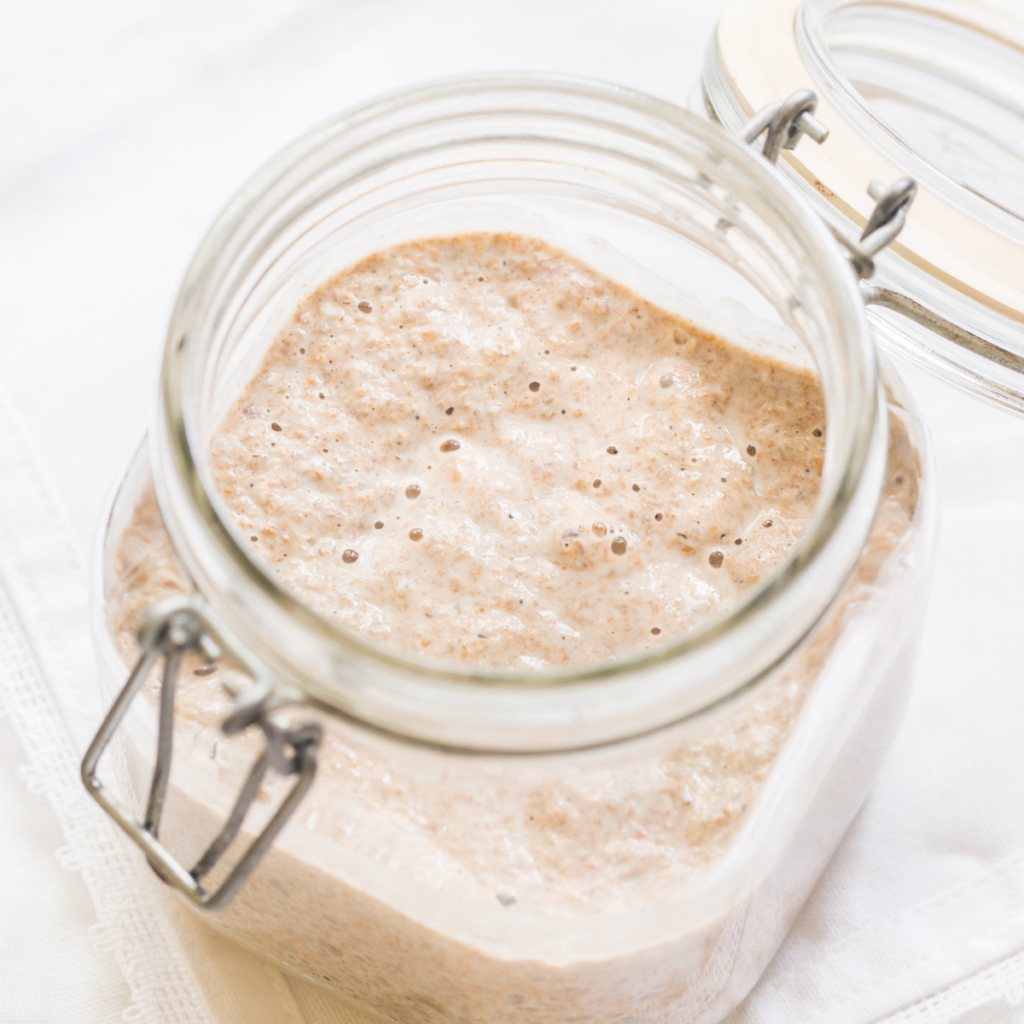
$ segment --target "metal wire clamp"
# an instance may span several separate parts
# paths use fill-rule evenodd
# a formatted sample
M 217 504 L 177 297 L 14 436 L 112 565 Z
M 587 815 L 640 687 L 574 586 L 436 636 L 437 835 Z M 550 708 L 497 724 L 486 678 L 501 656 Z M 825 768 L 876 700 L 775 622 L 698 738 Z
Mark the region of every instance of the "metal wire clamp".
M 258 725 L 265 735 L 266 746 L 253 766 L 222 829 L 192 868 L 187 870 L 157 839 L 168 786 L 173 749 L 174 693 L 181 662 L 187 651 L 196 651 L 211 664 L 223 655 L 214 638 L 215 631 L 197 603 L 189 597 L 174 597 L 149 608 L 138 633 L 141 654 L 82 761 L 81 775 L 87 790 L 145 854 L 157 874 L 199 906 L 209 910 L 219 909 L 229 902 L 269 848 L 313 782 L 322 730 L 317 722 L 292 723 L 280 713 L 282 707 L 295 702 L 275 694 L 270 681 L 259 682 L 242 694 L 221 726 L 226 736 L 238 733 L 250 725 Z M 165 660 L 161 684 L 157 754 L 144 821 L 140 824 L 97 778 L 97 768 L 102 755 L 151 669 L 161 657 Z M 283 775 L 297 775 L 296 782 L 270 820 L 217 889 L 208 892 L 200 884 L 235 839 L 269 769 Z
M 894 240 L 905 224 L 907 211 L 916 194 L 917 184 L 912 178 L 902 178 L 887 189 L 874 180 L 867 189 L 876 205 L 864 228 L 859 240 L 852 240 L 830 225 L 830 229 L 838 241 L 847 249 L 852 267 L 860 280 L 870 278 L 874 273 L 874 256 Z M 804 89 L 794 93 L 785 100 L 765 106 L 740 130 L 739 136 L 750 145 L 763 133 L 768 131 L 761 154 L 775 165 L 782 149 L 793 150 L 805 133 L 821 145 L 828 137 L 828 128 L 813 116 L 817 106 L 817 96 L 812 90 Z
M 805 88 L 794 93 L 787 99 L 764 107 L 740 130 L 740 137 L 750 145 L 767 129 L 767 134 L 761 154 L 772 164 L 777 162 L 781 149 L 793 150 L 805 133 L 821 145 L 828 136 L 828 128 L 813 116 L 817 103 L 816 93 Z
M 875 274 L 874 257 L 893 242 L 905 225 L 908 211 L 916 195 L 918 185 L 912 178 L 904 177 L 887 188 L 875 180 L 869 184 L 868 193 L 876 204 L 858 239 L 853 240 L 829 222 L 828 227 L 838 242 L 846 249 L 852 269 L 862 283 Z M 793 150 L 805 133 L 820 144 L 828 138 L 828 128 L 813 116 L 817 105 L 817 96 L 812 90 L 804 89 L 796 92 L 783 101 L 767 105 L 740 129 L 739 136 L 745 142 L 752 145 L 763 132 L 768 132 L 762 151 L 765 158 L 775 165 L 782 149 Z M 906 296 L 892 289 L 861 284 L 861 293 L 865 305 L 875 305 L 888 309 L 967 350 L 1024 373 L 1024 360 L 994 345 L 987 340 L 949 321 Z
M 917 192 L 916 181 L 906 176 L 887 188 L 876 181 L 869 183 L 868 194 L 876 201 L 876 205 L 863 230 L 859 240 L 853 241 L 840 231 L 830 225 L 834 237 L 847 249 L 852 267 L 859 280 L 868 280 L 875 273 L 874 256 L 893 242 L 905 225 L 907 212 Z

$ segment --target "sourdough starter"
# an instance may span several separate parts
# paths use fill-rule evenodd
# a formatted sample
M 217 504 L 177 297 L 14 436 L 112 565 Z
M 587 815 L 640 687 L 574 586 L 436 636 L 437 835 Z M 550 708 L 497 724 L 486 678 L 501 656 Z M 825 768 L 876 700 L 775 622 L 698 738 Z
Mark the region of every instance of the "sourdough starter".
M 284 585 L 329 620 L 374 640 L 415 653 L 504 670 L 586 665 L 669 641 L 723 610 L 785 555 L 813 512 L 824 450 L 822 395 L 814 377 L 741 351 L 654 306 L 538 240 L 510 235 L 465 235 L 404 245 L 373 256 L 327 283 L 304 301 L 212 443 L 212 466 L 222 497 L 257 558 L 269 564 Z

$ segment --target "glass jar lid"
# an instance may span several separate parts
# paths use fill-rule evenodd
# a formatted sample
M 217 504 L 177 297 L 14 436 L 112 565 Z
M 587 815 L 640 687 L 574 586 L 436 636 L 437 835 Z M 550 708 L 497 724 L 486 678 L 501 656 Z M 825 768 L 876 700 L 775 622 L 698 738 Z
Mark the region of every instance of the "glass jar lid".
M 804 145 L 784 156 L 785 171 L 830 225 L 848 235 L 866 225 L 875 207 L 868 184 L 912 176 L 919 186 L 913 209 L 898 240 L 876 259 L 876 273 L 865 293 L 879 342 L 974 394 L 1024 415 L 1024 103 L 1024 23 L 1005 13 L 960 0 L 728 0 L 707 55 L 703 77 L 703 101 L 708 114 L 736 132 L 754 112 L 811 86 L 820 98 L 814 116 L 830 130 L 823 146 Z

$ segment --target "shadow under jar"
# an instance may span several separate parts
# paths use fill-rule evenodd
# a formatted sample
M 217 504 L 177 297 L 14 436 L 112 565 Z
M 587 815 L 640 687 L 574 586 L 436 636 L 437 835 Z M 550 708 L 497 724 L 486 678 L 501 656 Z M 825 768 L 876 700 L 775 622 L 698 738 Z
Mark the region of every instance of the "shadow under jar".
M 115 498 L 104 528 L 94 626 L 102 675 L 113 691 L 139 654 L 134 632 L 154 601 L 187 594 L 220 646 L 184 654 L 178 674 L 172 771 L 160 822 L 160 842 L 181 864 L 192 865 L 227 818 L 265 739 L 232 710 L 254 692 L 290 703 L 273 713 L 322 729 L 313 785 L 244 885 L 207 919 L 236 939 L 391 1020 L 410 1022 L 717 1021 L 743 997 L 766 966 L 859 806 L 894 735 L 905 702 L 927 587 L 932 501 L 921 428 L 889 369 L 878 368 L 855 279 L 825 228 L 767 163 L 716 127 L 655 99 L 597 82 L 516 75 L 444 82 L 391 96 L 337 119 L 291 147 L 243 190 L 205 239 L 183 285 L 169 330 L 158 413 Z M 280 586 L 225 508 L 210 466 L 211 441 L 295 306 L 330 275 L 391 244 L 470 231 L 516 231 L 548 242 L 740 349 L 814 372 L 827 415 L 817 506 L 799 540 L 777 568 L 703 626 L 626 656 L 581 667 L 512 673 L 412 655 L 337 628 Z M 157 745 L 161 679 L 153 671 L 118 726 L 127 768 L 117 783 L 141 821 Z M 212 893 L 290 792 L 294 780 L 268 771 L 237 839 L 195 890 Z

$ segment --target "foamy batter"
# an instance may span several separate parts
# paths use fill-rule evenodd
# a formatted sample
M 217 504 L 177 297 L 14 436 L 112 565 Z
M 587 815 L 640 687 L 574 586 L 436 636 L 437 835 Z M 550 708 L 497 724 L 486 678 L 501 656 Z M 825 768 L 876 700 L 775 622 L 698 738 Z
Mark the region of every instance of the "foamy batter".
M 211 444 L 211 465 L 225 503 L 258 557 L 271 565 L 283 584 L 328 619 L 382 643 L 482 667 L 516 669 L 584 665 L 668 641 L 729 606 L 787 553 L 814 510 L 824 448 L 822 395 L 815 377 L 737 349 L 652 305 L 542 241 L 514 235 L 470 234 L 411 243 L 374 255 L 328 282 L 303 302 Z

